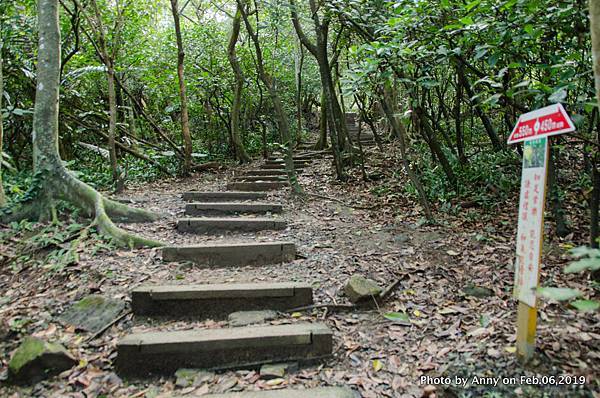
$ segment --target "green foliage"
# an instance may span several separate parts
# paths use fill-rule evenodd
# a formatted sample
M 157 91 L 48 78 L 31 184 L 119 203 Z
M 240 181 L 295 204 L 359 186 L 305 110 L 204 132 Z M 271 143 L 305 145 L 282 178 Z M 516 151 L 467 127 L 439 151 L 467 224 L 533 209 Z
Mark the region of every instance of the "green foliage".
M 600 250 L 586 247 L 578 247 L 571 250 L 572 257 L 580 259 L 573 262 L 564 269 L 564 273 L 580 273 L 586 271 L 597 271 L 600 267 Z M 546 287 L 542 287 L 537 290 L 538 295 L 543 298 L 561 301 L 568 301 L 580 297 L 584 294 L 579 290 L 568 288 Z M 570 304 L 580 312 L 592 312 L 600 309 L 600 301 L 591 299 L 572 300 Z

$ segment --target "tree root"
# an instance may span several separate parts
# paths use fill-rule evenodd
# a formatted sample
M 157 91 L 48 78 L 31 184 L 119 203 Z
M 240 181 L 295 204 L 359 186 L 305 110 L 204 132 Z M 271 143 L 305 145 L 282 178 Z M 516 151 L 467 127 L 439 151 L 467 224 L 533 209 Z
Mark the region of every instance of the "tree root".
M 163 243 L 132 234 L 116 226 L 113 221 L 124 222 L 151 222 L 159 219 L 161 215 L 146 210 L 133 208 L 106 198 L 93 188 L 74 177 L 70 172 L 62 166 L 50 172 L 43 173 L 40 177 L 41 186 L 37 188 L 37 193 L 33 198 L 18 204 L 13 208 L 4 211 L 0 216 L 2 222 L 18 221 L 24 219 L 39 219 L 50 212 L 54 202 L 58 200 L 63 200 L 82 210 L 88 216 L 93 219 L 92 226 L 96 226 L 101 233 L 112 238 L 117 245 L 131 248 L 164 246 Z

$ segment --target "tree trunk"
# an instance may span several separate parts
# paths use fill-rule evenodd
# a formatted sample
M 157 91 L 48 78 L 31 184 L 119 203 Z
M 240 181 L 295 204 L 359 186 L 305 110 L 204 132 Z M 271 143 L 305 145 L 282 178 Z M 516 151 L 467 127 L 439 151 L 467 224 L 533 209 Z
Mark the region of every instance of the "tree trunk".
M 569 231 L 565 219 L 565 215 L 562 206 L 562 201 L 560 193 L 559 182 L 558 151 L 556 147 L 551 147 L 548 166 L 549 166 L 548 173 L 548 190 L 551 210 L 554 218 L 556 231 L 555 232 L 556 236 L 560 237 L 564 237 L 569 234 Z
M 429 221 L 433 220 L 433 215 L 426 194 L 420 181 L 417 175 L 411 167 L 406 144 L 406 130 L 403 124 L 396 117 L 390 102 L 390 96 L 387 89 L 383 88 L 380 98 L 380 103 L 382 108 L 395 135 L 398 139 L 404 168 L 417 192 L 418 197 L 424 211 L 426 217 Z
M 109 111 L 108 145 L 111 169 L 112 175 L 112 179 L 115 184 L 115 192 L 122 192 L 124 186 L 123 181 L 121 181 L 118 163 L 115 141 L 117 121 L 117 113 L 114 66 L 112 60 L 107 60 L 107 77 L 108 89 Z
M 298 48 L 295 59 L 295 71 L 296 93 L 296 121 L 297 125 L 296 144 L 300 144 L 302 139 L 302 75 L 304 60 L 304 48 L 301 43 L 297 42 Z
M 302 193 L 301 187 L 298 182 L 293 160 L 293 153 L 292 142 L 290 133 L 289 122 L 272 77 L 267 73 L 264 67 L 264 61 L 258 35 L 254 30 L 249 20 L 245 6 L 248 0 L 237 0 L 238 9 L 241 13 L 245 25 L 248 33 L 254 45 L 256 53 L 256 65 L 258 70 L 258 74 L 268 91 L 273 105 L 278 124 L 279 131 L 283 139 L 283 144 L 286 149 L 285 154 L 285 164 L 289 182 L 294 193 Z
M 3 59 L 2 55 L 3 43 L 2 36 L 0 33 L 0 209 L 6 205 L 6 198 L 3 186 L 2 172 L 3 150 L 3 118 L 1 110 L 2 110 L 3 96 Z
M 247 163 L 251 161 L 250 157 L 247 153 L 240 137 L 240 121 L 241 100 L 244 81 L 242 71 L 236 53 L 236 46 L 239 36 L 241 21 L 241 14 L 238 7 L 232 23 L 232 31 L 228 47 L 227 55 L 235 77 L 235 84 L 231 115 L 231 136 L 236 157 L 242 163 Z
M 66 200 L 94 218 L 93 224 L 104 234 L 113 237 L 115 242 L 123 246 L 161 246 L 161 243 L 129 234 L 115 225 L 110 217 L 123 221 L 154 221 L 159 217 L 155 214 L 141 209 L 135 209 L 107 199 L 91 187 L 77 179 L 64 166 L 59 155 L 58 122 L 59 108 L 60 46 L 60 35 L 58 5 L 58 0 L 38 0 L 38 11 L 39 47 L 38 47 L 36 96 L 33 121 L 33 167 L 36 180 L 29 191 L 28 200 L 18 204 L 8 213 L 0 214 L 0 220 L 6 221 L 37 217 L 46 217 L 53 213 L 56 200 Z
M 185 54 L 183 46 L 180 25 L 178 4 L 177 0 L 171 0 L 171 5 L 175 28 L 177 46 L 178 50 L 177 69 L 178 76 L 181 112 L 182 135 L 184 146 L 184 159 L 183 174 L 188 175 L 191 170 L 191 165 L 192 143 L 189 123 L 188 108 L 184 75 L 184 60 Z
M 318 8 L 314 0 L 310 0 L 309 2 L 316 35 L 316 44 L 311 43 L 305 35 L 301 27 L 297 13 L 295 1 L 290 1 L 291 18 L 298 37 L 302 43 L 316 59 L 318 64 L 322 87 L 326 102 L 327 116 L 329 120 L 329 129 L 332 149 L 337 178 L 342 181 L 346 179 L 341 151 L 345 132 L 345 117 L 342 115 L 340 106 L 337 100 L 327 53 L 327 47 L 328 25 L 319 21 Z
M 589 0 L 590 20 L 591 30 L 592 52 L 594 67 L 594 72 L 596 95 L 599 107 L 600 105 L 600 0 Z M 594 189 L 592 193 L 592 199 L 590 203 L 591 219 L 590 227 L 592 247 L 598 247 L 598 216 L 600 197 L 600 176 L 597 165 L 598 161 L 598 154 L 592 160 L 592 181 Z M 598 144 L 600 145 L 600 131 L 597 131 Z M 600 279 L 600 270 L 595 275 L 596 280 Z
M 466 166 L 467 160 L 465 153 L 465 148 L 463 128 L 461 112 L 461 108 L 463 99 L 463 83 L 461 77 L 460 79 L 461 74 L 457 72 L 456 81 L 456 95 L 454 111 L 456 141 L 459 163 Z M 456 68 L 463 68 L 462 64 L 457 61 Z
M 448 160 L 441 147 L 440 143 L 437 139 L 433 130 L 427 119 L 424 108 L 417 107 L 413 110 L 415 111 L 417 120 L 421 128 L 419 129 L 425 136 L 427 142 L 432 152 L 438 160 L 441 165 L 443 170 L 452 186 L 458 190 L 456 177 Z
M 327 109 L 325 96 L 323 88 L 321 94 L 320 114 L 319 121 L 319 139 L 315 145 L 314 149 L 319 150 L 325 149 L 327 146 Z
M 478 101 L 472 99 L 474 95 L 473 91 L 467 79 L 463 69 L 459 68 L 457 70 L 460 79 L 472 105 L 476 114 L 481 120 L 483 125 L 495 151 L 499 151 L 502 150 L 503 146 L 491 122 L 485 113 L 484 113 L 479 104 Z

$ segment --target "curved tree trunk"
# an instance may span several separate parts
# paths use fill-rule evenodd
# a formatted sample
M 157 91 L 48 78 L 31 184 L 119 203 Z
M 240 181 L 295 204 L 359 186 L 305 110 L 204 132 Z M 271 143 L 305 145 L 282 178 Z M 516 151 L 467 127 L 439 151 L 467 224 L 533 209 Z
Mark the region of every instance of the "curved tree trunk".
M 178 61 L 177 70 L 178 74 L 181 114 L 182 133 L 184 148 L 184 159 L 183 174 L 188 175 L 191 170 L 191 165 L 192 143 L 189 125 L 188 107 L 184 74 L 184 61 L 185 53 L 183 47 L 180 24 L 178 4 L 177 0 L 171 0 L 171 5 L 175 28 L 178 53 Z
M 125 222 L 155 221 L 159 215 L 140 209 L 135 209 L 105 198 L 93 188 L 79 180 L 63 166 L 59 153 L 58 125 L 59 105 L 60 49 L 60 34 L 58 12 L 58 0 L 38 0 L 39 47 L 38 52 L 36 94 L 33 123 L 33 166 L 36 180 L 30 190 L 29 200 L 18 204 L 8 212 L 0 214 L 2 220 L 17 220 L 23 218 L 44 217 L 54 213 L 55 201 L 64 200 L 79 208 L 88 215 L 94 218 L 93 224 L 103 233 L 112 237 L 117 244 L 130 247 L 149 246 L 161 246 L 161 243 L 130 234 L 116 226 L 110 218 Z
M 283 139 L 283 144 L 286 149 L 285 154 L 285 162 L 288 179 L 293 191 L 301 194 L 302 190 L 298 182 L 293 160 L 292 138 L 290 133 L 289 122 L 279 95 L 275 86 L 273 79 L 267 72 L 264 67 L 264 61 L 258 35 L 254 30 L 248 18 L 247 10 L 245 10 L 246 0 L 237 0 L 238 9 L 241 13 L 245 25 L 248 33 L 254 45 L 256 53 L 256 63 L 259 77 L 266 87 L 272 102 L 277 120 L 279 131 Z
M 246 163 L 251 161 L 250 157 L 247 153 L 240 137 L 240 116 L 242 92 L 244 83 L 242 70 L 236 55 L 236 46 L 239 36 L 241 21 L 241 14 L 239 6 L 233 19 L 231 36 L 229 42 L 227 55 L 235 77 L 235 84 L 231 115 L 231 137 L 236 157 L 242 163 Z

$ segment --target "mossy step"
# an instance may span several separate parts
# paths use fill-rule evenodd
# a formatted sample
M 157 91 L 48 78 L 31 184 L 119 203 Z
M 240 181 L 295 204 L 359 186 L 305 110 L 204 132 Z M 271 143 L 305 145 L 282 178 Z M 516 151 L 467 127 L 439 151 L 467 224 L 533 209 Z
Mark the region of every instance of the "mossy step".
M 141 286 L 133 289 L 131 293 L 133 314 L 147 316 L 180 317 L 193 317 L 201 319 L 225 319 L 231 313 L 239 311 L 258 310 L 283 310 L 313 304 L 312 289 L 309 284 L 295 283 L 239 283 L 235 284 L 172 285 Z
M 292 361 L 311 362 L 332 356 L 332 332 L 325 324 L 302 324 L 180 331 L 142 333 L 129 335 L 120 340 L 117 345 L 116 370 L 122 376 L 144 377 L 155 374 L 172 374 L 179 368 L 220 369 L 252 368 L 267 363 Z

